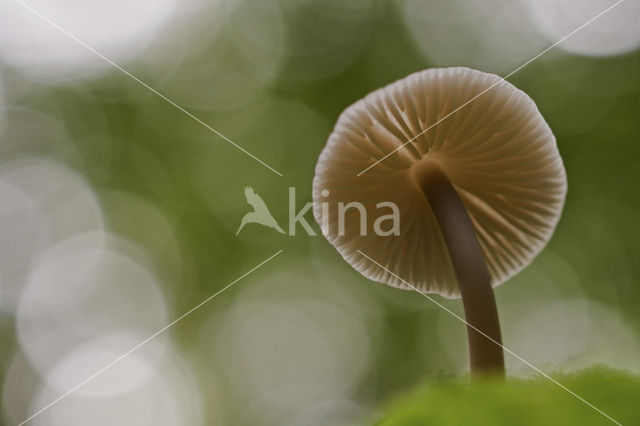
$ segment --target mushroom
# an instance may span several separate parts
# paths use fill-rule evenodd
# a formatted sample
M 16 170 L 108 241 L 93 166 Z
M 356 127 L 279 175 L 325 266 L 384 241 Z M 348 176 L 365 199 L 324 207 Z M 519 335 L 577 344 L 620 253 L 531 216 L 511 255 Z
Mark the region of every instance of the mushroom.
M 435 293 L 448 298 L 462 298 L 467 326 L 471 375 L 505 374 L 500 328 L 493 289 L 528 265 L 550 239 L 561 214 L 566 192 L 566 176 L 553 134 L 530 97 L 499 76 L 463 67 L 429 69 L 415 73 L 371 93 L 346 109 L 340 116 L 318 160 L 313 181 L 314 216 L 328 240 L 352 266 L 367 278 L 403 289 L 413 289 L 425 294 Z M 375 211 L 392 202 L 398 209 L 399 232 L 389 232 L 389 223 L 385 229 Z M 356 201 L 364 208 L 343 208 Z

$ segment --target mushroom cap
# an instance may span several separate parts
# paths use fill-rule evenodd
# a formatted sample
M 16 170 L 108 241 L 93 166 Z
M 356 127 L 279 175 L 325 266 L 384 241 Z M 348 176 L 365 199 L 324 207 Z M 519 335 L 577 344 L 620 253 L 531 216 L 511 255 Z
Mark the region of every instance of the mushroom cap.
M 447 175 L 463 202 L 474 226 L 490 273 L 493 287 L 500 284 L 528 265 L 550 239 L 561 214 L 567 187 L 565 170 L 552 132 L 530 97 L 499 76 L 463 67 L 429 69 L 415 73 L 371 93 L 342 112 L 316 166 L 313 186 L 314 216 L 322 228 L 322 203 L 328 203 L 328 229 L 323 229 L 323 234 L 348 262 L 367 278 L 400 288 L 411 289 L 402 279 L 424 293 L 437 293 L 446 297 L 459 297 L 458 285 L 446 245 L 435 217 L 415 177 L 416 171 L 430 162 L 436 162 Z M 391 212 L 390 208 L 376 207 L 379 202 L 394 202 L 400 211 L 400 235 L 381 236 L 374 232 L 373 225 L 376 219 Z M 354 208 L 347 209 L 344 215 L 344 232 L 340 236 L 338 203 L 360 202 L 366 209 L 366 236 L 360 229 L 360 213 Z M 389 273 L 361 254 L 359 250 L 394 273 Z M 386 232 L 392 223 L 388 221 L 379 228 Z M 410 140 L 414 139 L 391 155 L 387 155 Z M 378 164 L 357 175 L 381 159 Z M 463 105 L 458 111 L 442 119 Z

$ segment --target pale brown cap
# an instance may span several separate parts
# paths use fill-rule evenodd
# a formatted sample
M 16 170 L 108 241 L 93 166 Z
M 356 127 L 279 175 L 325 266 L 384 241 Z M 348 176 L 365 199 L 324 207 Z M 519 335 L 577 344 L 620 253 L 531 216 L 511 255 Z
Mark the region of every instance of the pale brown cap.
M 411 288 L 359 253 L 361 251 L 421 291 L 451 297 L 459 297 L 458 286 L 445 243 L 433 213 L 414 176 L 426 163 L 435 162 L 443 169 L 462 199 L 476 230 L 494 286 L 500 284 L 529 264 L 549 240 L 560 217 L 566 194 L 566 175 L 553 133 L 529 96 L 498 76 L 463 67 L 429 69 L 416 73 L 373 92 L 349 107 L 341 114 L 317 163 L 313 185 L 314 216 L 322 227 L 322 204 L 329 206 L 328 229 L 325 236 L 351 265 L 368 278 L 400 288 Z M 391 212 L 391 208 L 375 207 L 379 202 L 394 202 L 400 209 L 400 235 L 381 236 L 374 233 L 373 226 L 376 219 Z M 361 235 L 359 212 L 354 208 L 346 210 L 344 235 L 339 234 L 337 204 L 354 201 L 362 203 L 367 210 L 367 234 Z M 424 133 L 418 134 L 477 96 L 478 97 Z M 390 156 L 384 157 L 414 137 L 416 138 Z M 390 221 L 380 227 L 390 229 Z

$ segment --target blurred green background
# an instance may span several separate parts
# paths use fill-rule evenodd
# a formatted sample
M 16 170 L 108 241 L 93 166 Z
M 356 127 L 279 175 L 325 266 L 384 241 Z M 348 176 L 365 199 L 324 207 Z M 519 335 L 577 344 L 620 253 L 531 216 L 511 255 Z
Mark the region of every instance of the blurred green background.
M 251 224 L 235 237 L 241 218 L 248 210 L 242 189 L 252 185 L 284 227 L 288 213 L 288 187 L 295 187 L 298 207 L 311 200 L 311 186 L 316 160 L 340 112 L 370 91 L 424 68 L 463 65 L 504 76 L 609 6 L 614 2 L 470 0 L 343 1 L 289 0 L 160 0 L 156 2 L 28 2 L 35 10 L 282 173 L 281 178 L 13 0 L 0 4 L 0 373 L 3 423 L 19 423 L 279 250 L 284 252 L 34 419 L 29 424 L 64 425 L 108 424 L 315 425 L 369 424 L 388 402 L 416 386 L 467 376 L 465 326 L 417 294 L 369 282 L 350 267 L 324 238 L 299 232 L 293 237 Z M 564 215 L 550 243 L 532 265 L 496 290 L 506 346 L 544 371 L 570 372 L 598 364 L 640 375 L 640 273 L 640 217 L 640 35 L 638 2 L 629 0 L 508 78 L 533 98 L 555 134 L 567 170 L 569 189 Z M 507 355 L 508 374 L 513 377 L 536 377 L 534 371 Z M 447 307 L 461 314 L 460 301 L 437 299 Z

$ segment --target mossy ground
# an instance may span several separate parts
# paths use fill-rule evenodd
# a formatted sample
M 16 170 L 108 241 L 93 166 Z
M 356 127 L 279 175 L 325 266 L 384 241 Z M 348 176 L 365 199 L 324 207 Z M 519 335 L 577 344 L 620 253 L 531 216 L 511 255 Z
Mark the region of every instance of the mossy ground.
M 489 380 L 429 384 L 398 398 L 389 405 L 377 425 L 381 426 L 458 425 L 543 425 L 547 426 L 586 425 L 606 425 L 615 423 L 557 385 L 544 378 L 533 380 L 509 379 L 505 382 Z M 640 377 L 602 367 L 595 367 L 580 372 L 554 375 L 555 379 L 622 425 L 640 425 Z

